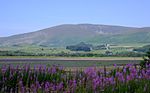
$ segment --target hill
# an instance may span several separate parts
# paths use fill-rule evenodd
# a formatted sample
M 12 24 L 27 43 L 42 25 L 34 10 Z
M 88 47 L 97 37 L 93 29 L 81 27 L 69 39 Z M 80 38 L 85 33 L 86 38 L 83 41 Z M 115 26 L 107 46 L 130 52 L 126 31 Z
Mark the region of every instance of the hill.
M 79 43 L 80 42 L 84 42 L 94 44 L 101 44 L 105 43 L 118 44 L 122 44 L 126 43 L 130 44 L 137 43 L 150 43 L 150 27 L 145 27 L 141 28 L 131 27 L 118 26 L 106 25 L 86 24 L 62 24 L 64 25 L 60 25 L 48 28 L 33 32 L 15 35 L 7 37 L 1 37 L 0 40 L 0 45 L 3 46 L 26 45 L 37 45 L 52 46 L 57 47 L 70 45 Z

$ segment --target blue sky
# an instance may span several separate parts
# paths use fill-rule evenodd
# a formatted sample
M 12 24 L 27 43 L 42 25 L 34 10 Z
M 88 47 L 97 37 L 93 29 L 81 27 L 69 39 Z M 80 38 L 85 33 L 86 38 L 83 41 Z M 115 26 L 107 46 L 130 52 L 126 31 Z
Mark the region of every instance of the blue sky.
M 64 24 L 75 24 L 84 23 L 114 25 L 130 26 L 139 27 L 145 27 L 150 26 L 150 0 L 0 0 L 0 37 L 8 36 L 16 34 L 24 33 L 34 31 L 45 28 L 57 25 Z

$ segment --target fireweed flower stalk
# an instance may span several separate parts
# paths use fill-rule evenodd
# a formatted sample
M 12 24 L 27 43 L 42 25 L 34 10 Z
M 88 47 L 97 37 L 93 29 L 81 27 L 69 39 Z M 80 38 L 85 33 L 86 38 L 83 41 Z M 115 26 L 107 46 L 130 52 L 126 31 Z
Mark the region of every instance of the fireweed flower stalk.
M 150 93 L 150 65 L 147 65 L 145 69 L 141 69 L 134 66 L 135 65 L 128 64 L 122 68 L 116 65 L 115 64 L 115 68 L 110 71 L 106 71 L 106 67 L 105 66 L 103 70 L 94 67 L 90 67 L 84 70 L 72 71 L 65 71 L 63 67 L 54 66 L 52 67 L 47 67 L 43 65 L 34 66 L 34 68 L 30 67 L 29 63 L 28 65 L 14 67 L 13 65 L 6 65 L 1 67 L 0 70 L 0 92 L 5 93 L 11 93 L 9 92 L 15 93 L 19 92 L 21 93 L 25 93 L 29 92 L 34 93 L 82 93 L 102 93 L 100 92 L 107 93 Z

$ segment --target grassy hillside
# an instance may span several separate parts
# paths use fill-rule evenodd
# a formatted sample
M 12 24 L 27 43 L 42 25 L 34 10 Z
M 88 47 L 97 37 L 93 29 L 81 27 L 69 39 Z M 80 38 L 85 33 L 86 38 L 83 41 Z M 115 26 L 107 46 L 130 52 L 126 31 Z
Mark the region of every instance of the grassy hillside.
M 94 44 L 110 43 L 111 44 L 131 44 L 136 43 L 134 44 L 141 43 L 150 43 L 150 29 L 149 27 L 141 28 L 126 27 L 120 26 L 102 25 L 84 24 L 79 24 L 75 25 L 71 24 L 64 24 L 66 25 L 61 25 L 43 29 L 39 31 L 28 33 L 16 35 L 13 36 L 0 38 L 0 45 L 3 46 L 30 45 L 42 45 L 47 46 L 60 47 L 69 45 L 76 44 L 80 42 L 84 42 Z

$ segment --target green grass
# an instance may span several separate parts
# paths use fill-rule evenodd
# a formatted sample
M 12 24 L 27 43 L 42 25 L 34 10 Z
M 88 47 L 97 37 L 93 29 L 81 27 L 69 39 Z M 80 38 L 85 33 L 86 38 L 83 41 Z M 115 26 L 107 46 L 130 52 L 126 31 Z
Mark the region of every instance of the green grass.
M 27 45 L 25 46 L 14 46 L 8 47 L 10 46 L 6 47 L 8 46 L 4 47 L 0 47 L 0 50 L 14 51 L 18 51 L 30 53 L 34 53 L 37 54 L 35 53 L 39 54 L 37 53 L 51 54 L 66 53 L 76 53 L 75 51 L 71 51 L 64 48 L 60 48 L 46 47 L 31 45 L 32 46 Z M 120 44 L 116 46 L 111 46 L 112 49 L 109 50 L 115 53 L 118 52 L 122 52 L 129 51 L 132 49 L 130 48 L 135 48 L 140 47 L 148 44 L 143 44 L 137 43 L 139 44 Z M 91 53 L 100 54 L 104 54 L 106 50 L 93 50 L 89 52 L 82 52 L 78 51 L 77 53 Z
M 0 62 L 0 66 L 5 65 L 3 64 L 9 65 L 7 64 L 16 65 L 30 64 L 32 66 L 40 64 L 49 66 L 58 65 L 66 67 L 86 67 L 97 66 L 95 67 L 104 66 L 112 66 L 114 64 L 122 64 L 120 65 L 125 64 L 135 64 L 133 63 L 137 64 L 141 61 L 139 60 L 52 60 L 48 61 L 14 61 L 16 62 L 12 61 L 8 61 Z
M 48 56 L 0 56 L 0 59 L 13 58 L 40 58 L 53 59 L 53 58 L 56 59 L 62 59 L 60 58 L 67 59 L 80 59 L 78 60 L 83 59 L 88 59 L 86 60 L 90 59 L 94 59 L 105 60 L 142 60 L 142 58 L 140 57 L 62 57 Z

